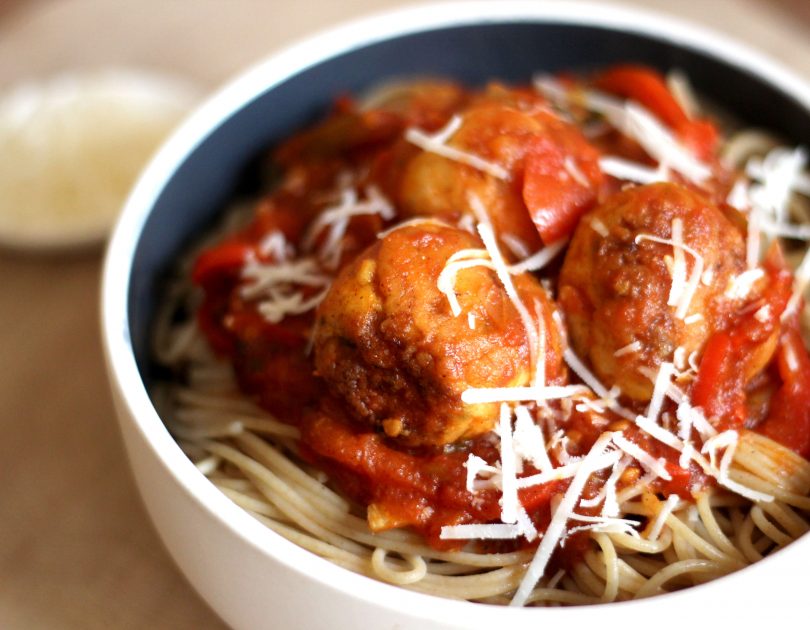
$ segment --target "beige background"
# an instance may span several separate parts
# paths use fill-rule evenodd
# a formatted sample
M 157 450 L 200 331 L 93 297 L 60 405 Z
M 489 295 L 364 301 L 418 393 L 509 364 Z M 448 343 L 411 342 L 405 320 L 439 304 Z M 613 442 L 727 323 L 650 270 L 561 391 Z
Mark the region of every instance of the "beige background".
M 182 579 L 160 544 L 142 508 L 127 469 L 104 376 L 98 330 L 97 298 L 100 251 L 45 256 L 0 250 L 0 594 L 0 628 L 222 628 L 222 624 Z M 393 0 L 315 0 L 294 2 L 265 0 L 0 0 L 0 88 L 16 80 L 80 66 L 125 64 L 149 67 L 191 77 L 208 90 L 226 80 L 231 74 L 292 39 L 353 15 L 401 4 Z M 698 21 L 745 40 L 785 62 L 810 80 L 810 3 L 802 0 L 771 2 L 762 0 L 639 0 L 627 3 L 645 5 Z

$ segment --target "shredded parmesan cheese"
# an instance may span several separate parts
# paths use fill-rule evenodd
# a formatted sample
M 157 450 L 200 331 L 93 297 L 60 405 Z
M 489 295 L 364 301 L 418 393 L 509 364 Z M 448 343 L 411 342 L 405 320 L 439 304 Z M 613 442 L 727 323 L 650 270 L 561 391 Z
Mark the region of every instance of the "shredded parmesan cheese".
M 649 423 L 657 423 L 666 393 L 674 373 L 674 367 L 673 363 L 667 362 L 662 362 L 660 366 L 654 383 L 654 387 L 652 397 L 646 413 L 646 418 Z
M 569 347 L 564 350 L 564 359 L 568 365 L 588 386 L 599 397 L 605 399 L 609 398 L 609 393 L 607 389 L 576 355 Z
M 463 525 L 443 526 L 440 533 L 440 539 L 444 540 L 465 539 L 478 539 L 482 540 L 491 539 L 515 539 L 519 537 L 521 533 L 521 527 L 517 524 L 461 524 Z
M 495 474 L 499 472 L 497 468 L 488 464 L 485 460 L 480 457 L 473 454 L 469 454 L 468 458 L 464 465 L 467 471 L 466 484 L 466 489 L 471 493 L 475 492 L 475 479 L 482 473 Z
M 501 166 L 471 153 L 466 152 L 447 144 L 450 139 L 461 127 L 463 120 L 460 116 L 454 115 L 444 128 L 432 135 L 420 130 L 413 128 L 406 130 L 405 139 L 425 151 L 433 153 L 454 161 L 470 166 L 501 180 L 509 180 L 509 173 Z
M 505 523 L 515 523 L 517 519 L 518 501 L 516 471 L 516 456 L 513 446 L 511 420 L 512 412 L 508 404 L 502 403 L 500 411 L 500 420 L 496 431 L 500 439 L 500 454 L 502 478 L 501 520 Z
M 491 225 L 484 223 L 479 223 L 477 229 L 493 264 L 495 271 L 505 290 L 522 320 L 527 336 L 530 348 L 532 370 L 537 369 L 538 361 L 537 350 L 539 346 L 538 331 L 532 318 L 519 296 L 511 278 L 510 271 L 504 260 L 497 243 L 496 237 Z M 470 206 L 476 209 L 476 213 L 486 216 L 486 210 L 478 197 L 471 194 L 469 198 Z
M 569 398 L 573 396 L 588 393 L 588 388 L 578 385 L 569 385 L 565 386 L 536 386 L 489 388 L 469 388 L 462 392 L 461 399 L 465 404 L 477 404 L 501 402 L 517 402 L 540 401 Z
M 288 243 L 284 234 L 277 230 L 273 230 L 266 235 L 260 242 L 258 246 L 259 253 L 263 256 L 268 257 L 277 262 L 283 262 L 288 260 L 292 257 L 294 252 L 291 244 Z
M 620 393 L 619 389 L 609 391 L 576 355 L 568 346 L 563 353 L 563 357 L 566 363 L 592 391 L 596 394 L 598 398 L 604 400 L 609 408 L 619 415 L 627 419 L 633 419 L 634 415 L 629 410 L 625 409 L 618 404 L 616 398 Z
M 258 300 L 258 310 L 270 323 L 278 323 L 288 315 L 304 313 L 316 307 L 325 296 L 331 281 L 329 277 L 322 274 L 314 260 L 310 258 L 303 258 L 298 260 L 263 263 L 253 260 L 249 261 L 242 269 L 242 279 L 249 281 L 240 287 L 240 292 L 244 298 Z M 302 292 L 294 288 L 295 285 L 318 288 L 323 288 L 320 292 L 309 298 L 305 298 Z
M 309 227 L 303 239 L 302 244 L 304 251 L 312 251 L 314 245 L 317 238 L 325 228 L 329 229 L 326 238 L 320 248 L 319 255 L 328 269 L 335 269 L 339 264 L 342 251 L 342 241 L 352 217 L 363 215 L 378 214 L 385 220 L 394 219 L 395 213 L 393 206 L 382 194 L 377 187 L 372 185 L 366 188 L 366 201 L 359 201 L 357 191 L 351 187 L 346 187 L 341 191 L 339 203 L 322 211 Z
M 674 136 L 649 112 L 638 104 L 633 102 L 629 102 L 625 105 L 623 117 L 613 116 L 611 122 L 627 136 L 636 140 L 654 160 L 677 171 L 696 184 L 701 184 L 711 176 L 711 169 L 696 158 L 676 140 Z M 607 114 L 609 121 L 612 115 Z
M 764 158 L 755 157 L 750 159 L 746 166 L 747 173 L 754 181 L 740 196 L 745 192 L 747 199 L 743 202 L 750 207 L 746 254 L 747 266 L 753 270 L 759 262 L 761 251 L 761 232 L 773 237 L 782 237 L 803 240 L 810 240 L 810 226 L 789 223 L 787 219 L 791 197 L 794 192 L 808 195 L 808 176 L 803 172 L 807 159 L 805 150 L 800 148 L 790 150 L 783 147 L 773 148 Z
M 719 470 L 716 475 L 719 484 L 748 499 L 757 502 L 772 502 L 774 497 L 747 487 L 730 479 L 729 470 L 738 441 L 737 431 L 729 430 L 710 438 L 704 444 L 700 452 L 709 454 L 712 467 L 717 467 L 716 458 L 718 449 L 725 449 L 719 465 Z
M 684 445 L 676 436 L 656 423 L 650 421 L 647 417 L 639 415 L 635 419 L 635 424 L 651 436 L 664 444 L 673 448 L 680 452 L 683 450 Z
M 686 74 L 680 70 L 676 69 L 669 72 L 666 76 L 666 83 L 668 88 L 686 115 L 691 119 L 698 115 L 700 109 L 700 105 L 694 94 L 692 87 Z
M 791 194 L 798 183 L 807 160 L 805 151 L 800 148 L 790 150 L 783 147 L 777 147 L 769 152 L 764 158 L 752 157 L 746 165 L 746 173 L 758 183 L 750 187 L 749 197 L 756 209 L 764 212 L 773 217 L 778 224 L 784 224 L 787 217 L 787 210 Z
M 602 171 L 606 174 L 616 178 L 641 184 L 649 184 L 659 182 L 665 182 L 669 180 L 667 167 L 661 166 L 655 168 L 615 156 L 604 156 L 599 158 L 599 164 Z
M 630 519 L 612 518 L 607 518 L 600 516 L 593 517 L 575 514 L 572 514 L 570 519 L 588 522 L 591 524 L 576 527 L 569 529 L 566 533 L 566 537 L 581 531 L 590 531 L 608 533 L 624 533 L 638 536 L 635 528 L 638 527 L 638 523 Z
M 745 212 L 750 209 L 750 201 L 748 183 L 743 179 L 737 179 L 735 182 L 726 199 L 726 203 L 740 211 Z
M 501 241 L 516 258 L 526 258 L 530 256 L 530 252 L 526 244 L 520 239 L 514 235 L 509 233 L 504 233 L 499 236 Z M 474 225 L 473 224 L 471 232 L 475 233 Z M 471 219 L 471 215 L 463 215 Z
M 724 294 L 727 297 L 731 299 L 743 299 L 748 297 L 756 282 L 765 276 L 764 270 L 760 268 L 754 268 L 746 271 L 730 279 L 729 284 Z
M 534 79 L 535 88 L 551 100 L 559 104 L 568 104 L 575 101 L 593 111 L 602 115 L 620 132 L 639 143 L 646 152 L 664 168 L 670 168 L 677 171 L 696 184 L 700 185 L 712 175 L 711 169 L 700 161 L 678 142 L 676 138 L 648 111 L 636 102 L 623 102 L 619 99 L 593 90 L 577 90 L 573 96 L 566 88 L 553 78 L 545 76 L 539 76 Z
M 564 534 L 567 522 L 579 500 L 586 483 L 594 471 L 597 460 L 604 454 L 612 438 L 612 433 L 604 433 L 598 438 L 589 452 L 581 463 L 576 473 L 558 506 L 554 511 L 551 521 L 533 559 L 526 572 L 510 604 L 512 606 L 524 606 L 532 590 L 545 572 L 549 560 L 554 550 Z
M 683 298 L 683 294 L 686 289 L 686 277 L 687 271 L 683 248 L 684 243 L 683 238 L 683 222 L 681 218 L 674 218 L 672 222 L 671 230 L 673 246 L 673 258 L 672 281 L 671 288 L 667 304 L 670 306 L 677 306 Z
M 527 258 L 513 265 L 509 266 L 509 271 L 514 275 L 529 271 L 537 271 L 543 268 L 561 252 L 567 243 L 567 239 L 563 239 L 555 242 L 542 248 Z
M 666 460 L 659 458 L 655 458 L 640 447 L 619 434 L 615 434 L 613 438 L 613 443 L 620 449 L 630 456 L 637 460 L 644 468 L 658 477 L 665 480 L 671 480 L 671 476 L 666 468 Z
M 460 315 L 462 310 L 455 292 L 455 285 L 458 272 L 465 269 L 482 266 L 491 269 L 495 268 L 489 259 L 481 257 L 487 255 L 486 250 L 474 249 L 465 249 L 457 252 L 449 257 L 437 280 L 437 287 L 446 297 L 450 306 L 452 314 L 456 317 Z
M 620 508 L 617 498 L 617 484 L 622 475 L 631 463 L 630 457 L 622 457 L 619 461 L 614 464 L 612 471 L 604 486 L 604 501 L 603 508 L 601 513 L 603 517 L 617 517 L 620 513 Z
M 317 287 L 325 286 L 331 282 L 330 278 L 319 271 L 316 262 L 310 258 L 303 258 L 289 262 L 273 262 L 265 264 L 254 261 L 248 262 L 243 269 L 242 274 L 243 279 L 253 281 L 242 286 L 240 290 L 243 297 L 249 299 L 258 297 L 268 290 L 281 285 L 295 284 L 304 286 Z
M 515 452 L 519 458 L 530 461 L 540 472 L 547 473 L 553 469 L 553 465 L 548 456 L 546 444 L 541 426 L 532 419 L 529 410 L 524 406 L 520 405 L 515 408 L 516 421 L 513 437 L 513 445 Z
M 417 225 L 422 225 L 426 224 L 446 227 L 450 227 L 449 223 L 430 217 L 416 217 L 405 221 L 401 222 L 377 234 L 377 239 L 382 239 L 394 232 L 407 227 L 411 227 Z
M 777 222 L 766 216 L 759 215 L 758 220 L 759 226 L 762 231 L 772 236 L 806 241 L 810 240 L 810 225 L 800 225 L 783 222 Z
M 657 540 L 668 517 L 677 505 L 680 499 L 677 494 L 673 494 L 668 497 L 659 510 L 654 521 L 652 523 L 647 538 L 651 541 L 655 541 Z
M 519 504 L 517 512 L 517 524 L 521 535 L 525 537 L 528 542 L 532 542 L 540 536 L 535 526 L 530 517 L 523 507 Z
M 573 461 L 548 471 L 525 477 L 522 477 L 517 480 L 517 488 L 523 488 L 530 487 L 547 483 L 553 481 L 574 477 L 578 472 L 583 463 L 583 459 L 572 459 Z M 594 457 L 590 464 L 594 471 L 601 470 L 605 468 L 612 467 L 621 457 L 620 451 L 611 451 L 611 452 Z M 558 444 L 563 444 L 568 439 L 563 435 L 559 440 Z
M 792 344 L 786 344 L 784 348 L 785 350 L 785 359 L 789 370 L 794 373 L 798 372 L 799 368 L 799 363 L 796 355 L 795 350 Z
M 564 159 L 564 169 L 573 180 L 580 185 L 586 188 L 590 188 L 590 183 L 589 181 L 577 164 L 575 159 L 569 155 L 566 155 Z
M 632 342 L 614 352 L 614 357 L 619 357 L 624 356 L 628 354 L 635 354 L 641 351 L 643 347 L 640 341 L 636 340 Z
M 605 238 L 609 235 L 609 230 L 601 220 L 597 217 L 593 217 L 590 221 L 589 224 L 599 235 Z
M 694 420 L 694 410 L 688 402 L 684 401 L 678 406 L 676 413 L 676 417 L 678 421 L 678 436 L 684 444 L 684 448 L 679 459 L 679 466 L 684 469 L 688 468 L 691 454 L 691 437 Z
M 559 105 L 576 104 L 582 104 L 591 111 L 602 114 L 609 119 L 621 117 L 623 110 L 622 100 L 594 90 L 577 90 L 575 94 L 570 94 L 568 89 L 559 81 L 548 75 L 536 75 L 533 80 L 534 87 L 547 98 Z
M 781 316 L 783 320 L 791 316 L 798 310 L 800 302 L 810 282 L 810 249 L 808 249 L 794 274 L 794 288 L 785 310 Z
M 455 284 L 458 272 L 464 269 L 481 266 L 495 271 L 495 266 L 490 258 L 487 250 L 477 249 L 465 249 L 457 252 L 448 258 L 437 280 L 437 287 L 447 298 L 452 312 L 455 317 L 459 316 L 462 310 L 455 292 Z M 517 275 L 529 271 L 536 271 L 546 266 L 565 246 L 568 240 L 561 240 L 539 250 L 521 262 L 505 266 L 510 274 Z M 470 328 L 475 329 L 474 325 L 470 323 Z
M 772 313 L 771 304 L 766 304 L 759 308 L 754 314 L 754 318 L 758 321 L 763 323 L 769 320 Z
M 675 350 L 673 354 L 673 362 L 675 367 L 677 371 L 682 371 L 687 369 L 686 354 L 686 349 L 682 346 L 678 346 Z
M 635 242 L 648 241 L 669 245 L 676 249 L 680 249 L 694 257 L 695 263 L 684 290 L 683 291 L 678 302 L 675 315 L 679 319 L 685 319 L 692 299 L 698 287 L 703 271 L 704 264 L 703 257 L 699 254 L 694 249 L 683 243 L 678 243 L 671 239 L 665 239 L 648 234 L 638 234 L 635 238 Z

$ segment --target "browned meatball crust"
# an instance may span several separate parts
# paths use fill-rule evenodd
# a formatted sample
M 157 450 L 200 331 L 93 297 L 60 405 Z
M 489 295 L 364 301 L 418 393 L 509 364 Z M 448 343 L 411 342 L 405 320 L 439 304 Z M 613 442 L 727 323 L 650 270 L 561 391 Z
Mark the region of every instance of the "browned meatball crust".
M 657 370 L 662 361 L 670 361 L 679 346 L 687 354 L 700 351 L 711 333 L 723 326 L 740 301 L 726 297 L 725 293 L 731 279 L 745 270 L 744 242 L 740 233 L 723 212 L 698 193 L 676 184 L 660 183 L 630 188 L 612 197 L 583 218 L 576 231 L 566 256 L 559 281 L 559 301 L 568 319 L 571 342 L 575 351 L 589 360 L 598 377 L 608 386 L 617 385 L 625 395 L 639 401 L 649 400 L 652 390 L 649 370 Z M 702 257 L 704 273 L 684 318 L 676 317 L 676 307 L 667 304 L 673 279 L 673 246 L 655 241 L 647 237 L 672 240 L 675 219 L 682 222 L 683 242 Z M 687 275 L 694 269 L 695 257 L 684 252 Z
M 533 370 L 529 338 L 518 311 L 493 271 L 482 265 L 458 271 L 454 289 L 462 312 L 454 317 L 446 295 L 440 291 L 436 283 L 449 258 L 460 250 L 483 247 L 478 239 L 466 231 L 434 223 L 401 226 L 377 242 L 341 271 L 318 309 L 314 351 L 317 372 L 360 420 L 378 426 L 389 436 L 409 445 L 443 445 L 492 430 L 499 412 L 496 404 L 463 404 L 461 394 L 470 387 L 500 387 L 529 385 Z M 530 312 L 541 312 L 546 333 L 545 369 L 548 380 L 559 379 L 562 373 L 560 341 L 552 320 L 553 305 L 541 285 L 527 273 L 512 277 L 518 293 Z

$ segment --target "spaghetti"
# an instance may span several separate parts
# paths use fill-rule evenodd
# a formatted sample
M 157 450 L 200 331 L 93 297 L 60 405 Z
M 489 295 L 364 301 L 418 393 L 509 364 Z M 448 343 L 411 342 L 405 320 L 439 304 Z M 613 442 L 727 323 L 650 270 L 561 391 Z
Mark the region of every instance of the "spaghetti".
M 717 148 L 717 132 L 710 122 L 695 117 L 696 105 L 680 77 L 676 94 L 690 103 L 682 108 L 655 72 L 623 65 L 578 82 L 543 77 L 531 89 L 494 85 L 475 93 L 445 82 L 425 82 L 375 95 L 364 108 L 342 100 L 328 121 L 293 138 L 273 154 L 283 173 L 280 185 L 264 196 L 246 227 L 230 228 L 179 265 L 154 326 L 154 357 L 173 374 L 155 388 L 156 406 L 183 450 L 221 491 L 277 534 L 347 569 L 419 592 L 479 602 L 520 605 L 580 605 L 645 597 L 705 582 L 750 565 L 810 530 L 809 358 L 798 332 L 809 263 L 796 243 L 785 243 L 792 274 L 774 245 L 763 258 L 763 245 L 786 232 L 795 237 L 808 218 L 802 153 L 778 149 L 764 133 L 741 132 Z M 601 284 L 606 277 L 621 300 L 621 316 Z

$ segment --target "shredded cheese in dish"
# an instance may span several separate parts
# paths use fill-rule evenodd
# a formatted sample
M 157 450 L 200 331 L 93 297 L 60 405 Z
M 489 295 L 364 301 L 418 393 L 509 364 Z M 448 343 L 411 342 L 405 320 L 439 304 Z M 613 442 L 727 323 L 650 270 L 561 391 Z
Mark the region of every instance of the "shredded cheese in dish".
M 293 136 L 271 152 L 282 177 L 265 191 L 248 223 L 193 252 L 190 278 L 183 264 L 155 330 L 156 359 L 177 376 L 163 384 L 161 412 L 171 432 L 196 464 L 224 493 L 280 535 L 350 570 L 433 595 L 515 606 L 576 605 L 625 600 L 688 587 L 747 565 L 810 530 L 810 362 L 801 327 L 810 272 L 810 257 L 794 241 L 809 238 L 810 186 L 804 149 L 766 148 L 742 165 L 721 159 L 729 139 L 685 96 L 684 77 L 670 83 L 650 68 L 623 64 L 575 79 L 537 75 L 529 86 L 492 85 L 472 91 L 449 81 L 408 84 L 359 106 L 343 103 L 321 124 Z

